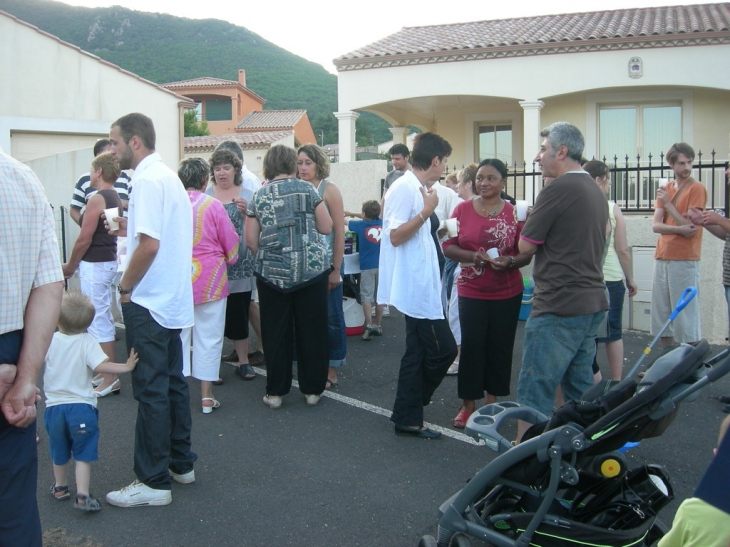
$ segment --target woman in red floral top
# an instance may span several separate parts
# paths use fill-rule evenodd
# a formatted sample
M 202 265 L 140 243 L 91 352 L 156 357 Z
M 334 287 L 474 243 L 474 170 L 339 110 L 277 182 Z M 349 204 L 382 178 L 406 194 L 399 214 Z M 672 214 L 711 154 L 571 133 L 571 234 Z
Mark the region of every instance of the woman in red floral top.
M 461 263 L 461 271 L 457 283 L 459 299 L 459 314 L 462 332 L 462 347 L 458 377 L 458 395 L 464 401 L 453 421 L 454 428 L 463 428 L 476 407 L 476 402 L 486 395 L 486 404 L 495 402 L 498 396 L 509 395 L 513 346 L 522 297 L 523 283 L 519 268 L 529 264 L 531 256 L 519 254 L 518 241 L 524 222 L 518 222 L 514 206 L 500 197 L 506 182 L 507 168 L 499 159 L 485 159 L 479 165 L 476 178 L 477 196 L 458 205 L 451 216 L 459 221 L 459 231 L 457 237 L 446 240 L 443 245 L 445 256 Z M 486 252 L 491 249 L 497 249 L 500 255 L 491 259 Z

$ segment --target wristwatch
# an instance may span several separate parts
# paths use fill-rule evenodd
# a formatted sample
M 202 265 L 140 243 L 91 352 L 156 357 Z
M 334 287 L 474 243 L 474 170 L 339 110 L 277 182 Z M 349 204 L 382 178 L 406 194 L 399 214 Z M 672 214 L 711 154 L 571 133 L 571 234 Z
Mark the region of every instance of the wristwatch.
M 122 289 L 122 287 L 121 285 L 117 285 L 117 290 L 119 295 L 127 295 L 132 293 L 133 288 L 127 289 Z

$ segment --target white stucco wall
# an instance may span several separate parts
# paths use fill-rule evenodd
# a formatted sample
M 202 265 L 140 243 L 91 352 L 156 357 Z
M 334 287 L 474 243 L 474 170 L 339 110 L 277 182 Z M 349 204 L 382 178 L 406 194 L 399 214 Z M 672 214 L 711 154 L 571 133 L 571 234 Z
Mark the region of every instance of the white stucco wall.
M 59 135 L 87 136 L 92 144 L 96 138 L 107 136 L 110 124 L 119 117 L 131 112 L 141 112 L 153 119 L 157 135 L 157 149 L 168 166 L 175 167 L 180 160 L 182 115 L 179 106 L 181 98 L 57 39 L 19 22 L 7 15 L 0 13 L 0 71 L 3 75 L 3 84 L 0 88 L 0 145 L 13 156 L 13 135 L 23 140 L 23 134 L 48 135 L 48 141 L 60 143 L 54 148 L 39 146 L 44 156 L 70 151 Z M 27 147 L 21 147 L 26 161 L 33 158 L 27 157 Z M 79 148 L 88 148 L 88 144 L 81 143 Z M 74 184 L 67 179 L 62 184 Z
M 338 107 L 341 112 L 397 100 L 428 96 L 465 95 L 504 97 L 527 100 L 556 96 L 587 90 L 592 88 L 602 90 L 615 87 L 675 86 L 680 82 L 699 87 L 730 89 L 730 72 L 717 70 L 717 62 L 727 57 L 728 45 L 686 47 L 557 54 L 472 61 L 426 64 L 374 69 L 343 71 L 338 73 Z M 642 57 L 645 75 L 637 80 L 628 77 L 628 61 L 633 56 Z M 692 74 L 683 81 L 677 74 L 677 66 L 692 66 Z
M 381 179 L 385 178 L 387 171 L 387 162 L 383 160 L 367 160 L 358 162 L 338 163 L 331 164 L 330 180 L 336 184 L 342 193 L 345 211 L 360 212 L 363 202 L 367 200 L 380 200 Z

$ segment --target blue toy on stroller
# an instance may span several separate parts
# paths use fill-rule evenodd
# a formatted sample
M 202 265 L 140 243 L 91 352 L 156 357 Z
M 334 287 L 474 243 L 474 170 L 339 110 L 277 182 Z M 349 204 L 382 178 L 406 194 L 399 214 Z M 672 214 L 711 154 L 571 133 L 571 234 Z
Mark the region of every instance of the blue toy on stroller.
M 659 358 L 638 383 L 630 377 L 605 389 L 600 384 L 588 391 L 580 402 L 570 401 L 555 411 L 549 419 L 536 410 L 513 403 L 499 403 L 483 407 L 470 417 L 466 431 L 500 454 L 439 508 L 438 539 L 428 535 L 421 538 L 419 547 L 471 546 L 469 536 L 497 547 L 541 547 L 576 546 L 638 547 L 654 545 L 667 531 L 657 518 L 659 512 L 673 497 L 670 479 L 661 467 L 648 464 L 629 470 L 626 458 L 618 450 L 627 443 L 660 436 L 676 417 L 679 401 L 695 399 L 702 388 L 730 372 L 730 358 L 727 350 L 706 362 L 709 344 L 703 340 L 695 346 L 685 344 Z M 519 445 L 514 446 L 498 432 L 507 422 L 519 418 L 534 424 Z

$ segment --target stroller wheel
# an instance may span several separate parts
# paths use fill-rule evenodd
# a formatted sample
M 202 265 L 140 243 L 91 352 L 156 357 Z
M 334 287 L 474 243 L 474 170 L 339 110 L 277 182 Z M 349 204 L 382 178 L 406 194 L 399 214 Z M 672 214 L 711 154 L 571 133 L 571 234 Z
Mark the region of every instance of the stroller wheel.
M 437 547 L 437 541 L 433 536 L 427 535 L 425 535 L 419 540 L 418 547 Z
M 471 543 L 469 539 L 465 535 L 461 534 L 455 534 L 451 539 L 449 543 L 449 547 L 471 547 Z

